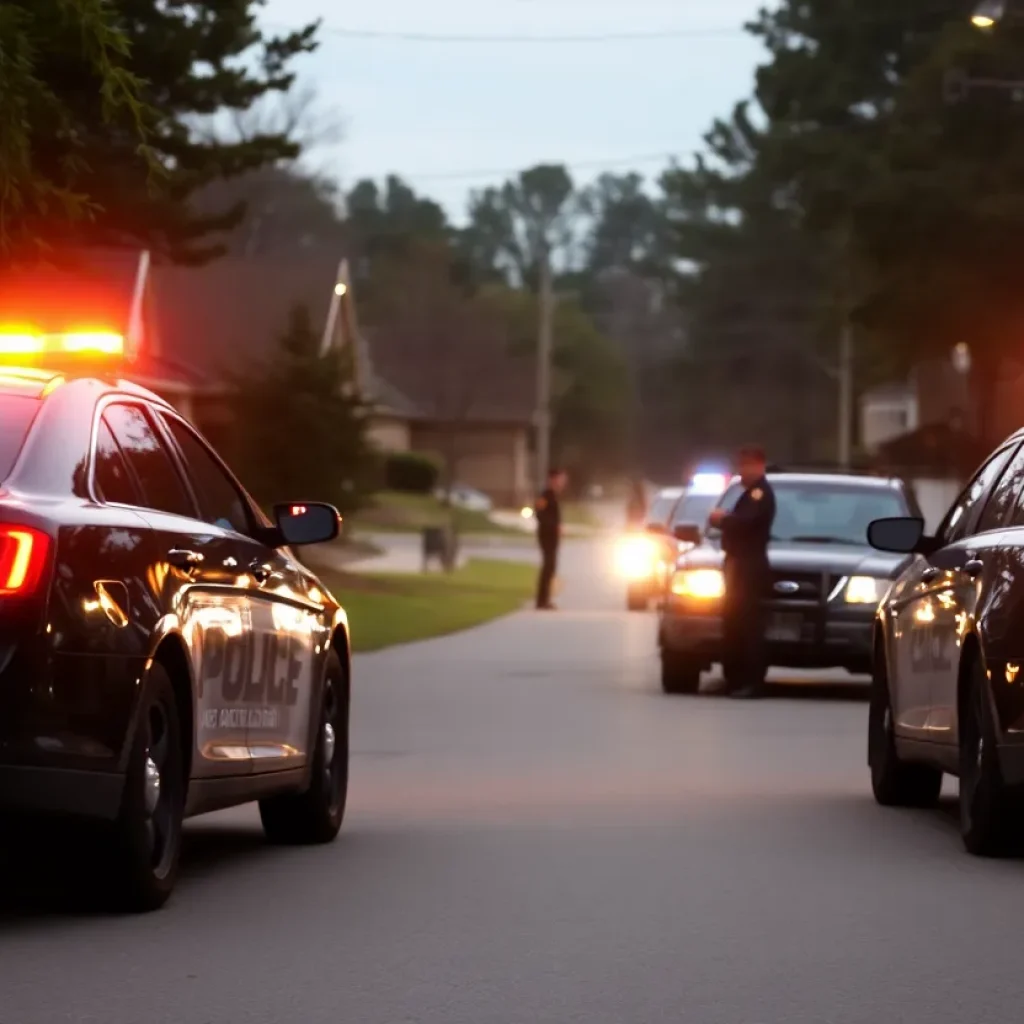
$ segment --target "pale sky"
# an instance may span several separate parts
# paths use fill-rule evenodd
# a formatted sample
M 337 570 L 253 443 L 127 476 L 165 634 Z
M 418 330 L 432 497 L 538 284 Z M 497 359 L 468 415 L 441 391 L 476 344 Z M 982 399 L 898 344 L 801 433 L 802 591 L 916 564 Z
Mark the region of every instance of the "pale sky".
M 694 152 L 711 121 L 749 93 L 762 50 L 739 30 L 764 0 L 432 0 L 377 0 L 357 6 L 333 0 L 268 0 L 263 19 L 272 28 L 298 25 L 316 16 L 324 18 L 321 50 L 299 66 L 301 81 L 317 86 L 320 106 L 345 123 L 344 141 L 313 154 L 312 162 L 344 183 L 394 172 L 444 204 L 455 219 L 461 219 L 468 190 L 500 182 L 508 173 L 541 162 L 565 162 L 581 182 L 605 170 L 636 170 L 654 177 L 672 155 L 685 159 Z M 344 37 L 342 31 L 483 36 L 570 36 L 633 33 L 691 32 L 695 34 L 597 42 L 431 42 Z

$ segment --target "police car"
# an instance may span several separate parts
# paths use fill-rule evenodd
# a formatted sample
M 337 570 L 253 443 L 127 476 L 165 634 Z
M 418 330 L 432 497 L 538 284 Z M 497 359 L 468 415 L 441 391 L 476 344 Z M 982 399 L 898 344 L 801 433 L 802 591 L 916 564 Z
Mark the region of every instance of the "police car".
M 920 807 L 938 803 L 944 774 L 959 777 L 960 832 L 967 851 L 977 855 L 997 855 L 1018 850 L 1024 817 L 1024 623 L 1024 434 L 1023 430 L 1008 438 L 982 465 L 932 534 L 918 511 L 902 518 L 887 517 L 870 525 L 869 540 L 882 551 L 905 558 L 905 567 L 875 612 L 873 681 L 868 726 L 868 757 L 874 796 L 881 805 Z
M 323 843 L 337 835 L 345 809 L 348 771 L 349 643 L 346 615 L 322 584 L 290 552 L 293 546 L 326 542 L 338 536 L 339 516 L 332 506 L 305 501 L 279 505 L 268 519 L 202 437 L 165 400 L 120 378 L 121 336 L 103 333 L 49 335 L 0 332 L 0 818 L 47 816 L 101 825 L 100 881 L 119 906 L 135 910 L 155 909 L 168 898 L 176 877 L 184 817 L 256 800 L 268 839 L 283 843 Z
M 770 581 L 762 602 L 766 607 L 766 652 L 769 666 L 802 669 L 844 669 L 857 676 L 871 672 L 874 611 L 906 560 L 874 549 L 868 544 L 867 530 L 873 519 L 920 514 L 913 490 L 902 479 L 826 472 L 768 472 L 778 505 L 768 549 Z M 719 530 L 708 528 L 701 543 L 684 553 L 677 562 L 660 616 L 658 636 L 664 693 L 691 694 L 698 690 L 702 673 L 725 659 L 723 617 L 725 596 L 724 558 Z M 730 512 L 744 490 L 740 481 L 733 481 L 717 504 Z
M 619 542 L 617 557 L 619 572 L 627 581 L 626 605 L 631 612 L 648 610 L 652 601 L 659 601 L 663 598 L 669 576 L 680 554 L 700 541 L 708 515 L 729 483 L 729 477 L 719 472 L 701 472 L 694 475 L 688 486 L 662 489 L 655 494 L 648 509 L 643 530 L 625 535 Z

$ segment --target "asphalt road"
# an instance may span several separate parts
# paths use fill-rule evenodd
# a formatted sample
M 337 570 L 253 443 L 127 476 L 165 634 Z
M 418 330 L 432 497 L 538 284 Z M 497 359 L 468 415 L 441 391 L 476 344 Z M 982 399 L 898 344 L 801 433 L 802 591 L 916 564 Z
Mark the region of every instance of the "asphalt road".
M 277 1024 L 414 1024 L 875 1024 L 893 1022 L 1010 1024 L 1020 1018 L 1024 869 L 1019 862 L 982 862 L 962 854 L 951 813 L 885 812 L 870 802 L 864 759 L 865 704 L 856 686 L 793 684 L 763 703 L 737 704 L 709 697 L 666 699 L 657 690 L 651 618 L 620 612 L 622 593 L 604 574 L 607 553 L 591 545 L 566 554 L 564 611 L 548 615 L 529 612 L 460 637 L 361 658 L 357 663 L 351 808 L 342 839 L 330 847 L 290 851 L 266 848 L 251 808 L 193 822 L 180 889 L 164 912 L 144 918 L 106 917 L 65 905 L 43 880 L 8 874 L 0 918 L 0 1021 L 4 1024 Z

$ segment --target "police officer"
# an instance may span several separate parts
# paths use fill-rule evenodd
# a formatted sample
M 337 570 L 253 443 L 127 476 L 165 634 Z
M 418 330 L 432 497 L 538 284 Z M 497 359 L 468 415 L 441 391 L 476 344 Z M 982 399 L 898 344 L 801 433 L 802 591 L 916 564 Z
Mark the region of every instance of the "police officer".
M 561 535 L 561 514 L 559 495 L 563 492 L 567 482 L 567 473 L 560 468 L 552 468 L 548 474 L 547 487 L 536 502 L 535 513 L 537 524 L 537 535 L 541 553 L 541 566 L 538 583 L 536 606 L 538 610 L 551 610 L 555 608 L 551 599 L 552 586 L 556 576 L 558 551 Z
M 631 530 L 639 530 L 644 526 L 647 510 L 646 489 L 643 482 L 640 478 L 634 478 L 630 487 L 630 494 L 626 509 L 627 528 Z
M 724 661 L 727 688 L 732 696 L 738 698 L 755 698 L 761 695 L 766 672 L 764 599 L 768 593 L 770 575 L 767 551 L 776 510 L 775 494 L 766 478 L 766 462 L 764 450 L 756 447 L 746 447 L 739 452 L 737 469 L 745 490 L 730 513 L 719 507 L 712 512 L 709 523 L 721 530 L 723 550 L 725 554 Z

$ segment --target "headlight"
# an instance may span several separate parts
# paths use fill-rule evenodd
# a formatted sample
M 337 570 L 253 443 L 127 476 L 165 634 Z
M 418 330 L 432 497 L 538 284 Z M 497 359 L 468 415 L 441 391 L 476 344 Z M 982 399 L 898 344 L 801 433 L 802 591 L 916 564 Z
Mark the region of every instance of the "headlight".
M 844 601 L 849 604 L 878 605 L 885 595 L 888 581 L 872 577 L 862 576 L 853 576 L 848 580 L 844 593 Z
M 658 560 L 658 548 L 654 541 L 644 536 L 625 537 L 619 544 L 617 555 L 617 560 L 620 573 L 630 579 L 636 580 L 649 578 L 654 573 Z
M 724 575 L 719 569 L 685 569 L 676 572 L 672 579 L 671 588 L 673 594 L 684 597 L 708 600 L 720 598 L 724 595 L 725 590 Z

